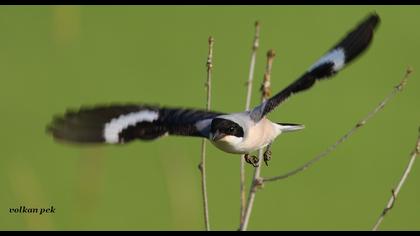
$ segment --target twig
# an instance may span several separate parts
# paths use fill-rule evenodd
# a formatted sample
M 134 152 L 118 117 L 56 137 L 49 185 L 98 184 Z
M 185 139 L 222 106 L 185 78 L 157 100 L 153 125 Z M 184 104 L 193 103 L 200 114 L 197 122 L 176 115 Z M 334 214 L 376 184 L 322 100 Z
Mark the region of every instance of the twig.
M 250 64 L 249 75 L 247 83 L 246 82 L 247 87 L 246 106 L 246 110 L 249 110 L 252 96 L 252 87 L 254 75 L 256 61 L 256 57 L 258 49 L 259 49 L 260 29 L 260 24 L 257 20 L 255 23 L 255 32 L 253 44 L 252 49 L 251 61 Z
M 255 169 L 252 183 L 251 184 L 249 195 L 243 222 L 242 222 L 240 226 L 240 230 L 243 231 L 247 230 L 247 228 L 255 199 L 256 193 L 258 188 L 262 187 L 263 182 L 260 176 L 263 156 L 263 147 L 259 151 L 258 159 L 259 157 L 258 165 Z M 267 53 L 267 64 L 262 86 L 261 85 L 261 90 L 262 94 L 261 101 L 262 102 L 266 101 L 270 96 L 270 81 L 272 68 L 272 64 L 275 56 L 274 50 L 269 50 Z
M 417 156 L 420 155 L 420 126 L 418 132 L 419 132 L 417 140 L 416 145 L 413 151 L 412 151 L 410 160 L 396 188 L 391 190 L 392 194 L 389 200 L 387 205 L 382 212 L 376 223 L 373 228 L 373 231 L 377 231 L 385 216 L 389 210 L 393 207 L 399 193 L 409 174 Z
M 254 75 L 256 60 L 257 51 L 259 47 L 260 29 L 260 24 L 257 20 L 255 23 L 255 32 L 252 50 L 250 66 L 249 75 L 246 85 L 247 85 L 247 92 L 245 110 L 249 110 L 250 108 L 251 99 L 252 93 L 252 86 Z M 240 224 L 244 223 L 243 222 L 245 211 L 246 201 L 245 178 L 245 162 L 243 154 L 240 159 L 240 215 Z
M 205 230 L 210 231 L 209 213 L 208 204 L 208 199 L 206 181 L 206 167 L 205 163 L 206 157 L 206 140 L 202 138 L 202 144 L 201 161 L 199 167 L 201 174 L 201 180 L 202 190 L 203 202 L 204 216 Z M 212 62 L 213 56 L 213 49 L 214 39 L 210 36 L 208 40 L 209 46 L 207 64 L 207 80 L 205 84 L 207 90 L 206 109 L 210 111 L 211 103 L 211 88 L 212 70 L 213 66 Z
M 402 80 L 385 98 L 378 106 L 365 117 L 360 121 L 348 132 L 344 135 L 332 145 L 324 151 L 303 165 L 285 174 L 267 178 L 262 178 L 263 182 L 270 182 L 287 178 L 303 171 L 317 162 L 326 156 L 337 148 L 337 146 L 344 142 L 352 135 L 363 126 L 375 115 L 384 108 L 384 107 L 391 99 L 395 97 L 398 92 L 402 91 L 405 86 L 408 79 L 412 72 L 412 68 L 408 67 L 404 76 Z

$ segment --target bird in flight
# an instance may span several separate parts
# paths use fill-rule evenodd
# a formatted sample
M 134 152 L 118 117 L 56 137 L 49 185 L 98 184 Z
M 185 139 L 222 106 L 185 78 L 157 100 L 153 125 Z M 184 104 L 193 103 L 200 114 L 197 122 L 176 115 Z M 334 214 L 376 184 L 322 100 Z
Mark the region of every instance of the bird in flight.
M 276 137 L 283 133 L 300 130 L 305 127 L 299 124 L 271 122 L 266 116 L 292 95 L 311 88 L 316 82 L 333 76 L 365 51 L 371 43 L 374 31 L 381 20 L 376 13 L 371 13 L 338 43 L 308 69 L 303 75 L 269 99 L 249 111 L 234 113 L 226 113 L 193 109 L 163 107 L 141 104 L 120 104 L 100 105 L 89 107 L 84 106 L 77 110 L 67 110 L 64 115 L 55 116 L 52 121 L 47 127 L 47 132 L 51 134 L 56 140 L 82 144 L 121 144 L 130 142 L 137 139 L 144 140 L 153 140 L 163 136 L 172 135 L 188 136 L 206 138 L 215 146 L 225 152 L 237 154 L 243 154 L 247 162 L 255 166 L 259 161 L 249 157 L 250 153 L 259 149 L 267 147 L 263 160 L 269 160 L 271 153 L 269 148 Z

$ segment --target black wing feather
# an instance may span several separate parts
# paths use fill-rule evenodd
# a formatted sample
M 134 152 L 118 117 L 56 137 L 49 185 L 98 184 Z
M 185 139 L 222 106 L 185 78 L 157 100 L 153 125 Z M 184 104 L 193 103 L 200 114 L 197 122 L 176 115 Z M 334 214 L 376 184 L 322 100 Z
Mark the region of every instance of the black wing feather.
M 380 22 L 380 17 L 374 13 L 369 16 L 353 30 L 346 35 L 343 39 L 330 50 L 326 55 L 328 55 L 336 50 L 336 52 L 340 50 L 344 53 L 344 62 L 343 66 L 335 65 L 334 61 L 325 60 L 325 56 L 319 60 L 317 64 L 287 87 L 265 102 L 253 109 L 251 116 L 255 120 L 259 120 L 289 97 L 294 94 L 308 89 L 314 85 L 316 81 L 331 77 L 362 53 L 371 43 L 373 36 L 374 30 Z
M 92 107 L 83 107 L 78 110 L 68 110 L 64 115 L 54 117 L 52 122 L 47 127 L 47 132 L 51 134 L 56 140 L 78 143 L 104 143 L 107 141 L 104 136 L 105 125 L 115 118 L 135 112 L 149 111 L 158 113 L 158 118 L 151 122 L 144 121 L 133 124 L 123 129 L 119 133 L 119 138 L 118 143 L 125 143 L 136 139 L 147 140 L 151 140 L 159 137 L 165 134 L 188 136 L 207 137 L 206 131 L 197 129 L 196 123 L 200 121 L 213 118 L 224 113 L 193 109 L 173 108 L 167 108 L 155 106 L 126 104 L 115 104 L 113 105 L 100 105 Z

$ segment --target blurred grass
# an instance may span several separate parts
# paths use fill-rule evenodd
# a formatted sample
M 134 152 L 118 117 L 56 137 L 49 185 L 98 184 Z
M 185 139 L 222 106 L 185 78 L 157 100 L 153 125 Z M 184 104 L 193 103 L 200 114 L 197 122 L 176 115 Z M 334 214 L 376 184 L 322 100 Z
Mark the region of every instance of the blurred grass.
M 390 195 L 390 191 L 403 171 L 416 139 L 420 116 L 419 101 L 420 82 L 417 75 L 420 65 L 418 57 L 420 33 L 417 29 L 420 18 L 420 8 L 416 6 L 176 6 L 167 7 L 147 6 L 44 6 L 33 7 L 1 6 L 0 11 L 0 103 L 2 124 L 0 157 L 0 229 L 115 229 L 140 230 L 203 229 L 199 175 L 200 140 L 189 138 L 165 138 L 155 142 L 137 142 L 121 147 L 110 146 L 90 148 L 81 148 L 55 143 L 43 130 L 54 114 L 63 113 L 66 108 L 89 104 L 113 102 L 136 102 L 189 107 L 205 107 L 204 85 L 208 35 L 215 37 L 213 93 L 213 109 L 226 112 L 241 111 L 245 103 L 245 82 L 247 77 L 254 20 L 261 21 L 261 46 L 257 61 L 255 89 L 263 77 L 266 50 L 273 48 L 277 53 L 272 78 L 272 89 L 277 92 L 298 76 L 369 12 L 376 11 L 383 19 L 369 52 L 334 79 L 318 85 L 309 92 L 295 96 L 269 116 L 274 121 L 304 123 L 307 128 L 302 132 L 281 136 L 273 146 L 273 158 L 270 167 L 262 170 L 264 176 L 282 173 L 304 162 L 326 148 L 378 103 L 399 81 L 409 64 L 415 69 L 404 92 L 399 95 L 365 127 L 328 157 L 305 172 L 292 178 L 268 185 L 258 194 L 249 229 L 254 230 L 371 229 Z M 237 230 L 239 218 L 239 157 L 210 148 L 207 167 L 210 215 L 213 230 Z M 384 221 L 381 230 L 420 230 L 420 188 L 420 167 L 416 164 L 393 209 Z M 21 205 L 32 207 L 55 207 L 58 211 L 54 215 L 32 216 L 9 213 L 9 209 Z M 254 89 L 254 106 L 259 99 L 259 92 Z M 247 167 L 248 175 L 253 168 Z

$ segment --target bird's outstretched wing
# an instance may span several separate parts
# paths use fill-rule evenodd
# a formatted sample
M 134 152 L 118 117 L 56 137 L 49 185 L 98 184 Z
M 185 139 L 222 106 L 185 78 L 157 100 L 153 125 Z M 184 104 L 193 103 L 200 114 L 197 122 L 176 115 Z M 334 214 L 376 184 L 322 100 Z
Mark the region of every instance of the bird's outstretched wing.
M 365 50 L 369 45 L 372 40 L 374 31 L 380 21 L 379 17 L 376 13 L 372 13 L 355 28 L 350 32 L 337 44 L 314 64 L 309 69 L 309 70 L 287 87 L 275 95 L 265 102 L 254 108 L 251 112 L 251 117 L 257 121 L 276 108 L 280 104 L 293 94 L 306 90 L 313 86 L 317 80 L 321 80 L 332 76 L 342 69 Z
M 57 116 L 53 120 L 47 127 L 47 132 L 51 134 L 56 140 L 77 143 L 109 143 L 113 144 L 124 143 L 137 139 L 146 140 L 151 140 L 168 134 L 173 135 L 204 137 L 208 138 L 212 118 L 224 113 L 210 112 L 202 110 L 167 108 L 163 108 L 155 106 L 127 104 L 125 105 L 103 105 L 91 107 L 83 107 L 76 111 L 69 110 L 62 116 Z

